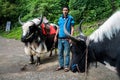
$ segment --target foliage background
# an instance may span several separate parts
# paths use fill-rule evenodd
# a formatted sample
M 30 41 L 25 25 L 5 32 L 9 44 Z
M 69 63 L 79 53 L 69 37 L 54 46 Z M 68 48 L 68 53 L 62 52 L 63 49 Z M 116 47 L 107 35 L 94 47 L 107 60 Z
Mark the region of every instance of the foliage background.
M 42 14 L 47 17 L 50 22 L 57 23 L 59 17 L 62 13 L 62 7 L 65 6 L 69 6 L 70 10 L 70 14 L 74 17 L 76 26 L 80 21 L 82 19 L 84 19 L 84 23 L 88 23 L 87 24 L 88 27 L 84 27 L 84 32 L 88 34 L 89 34 L 93 31 L 98 27 L 97 25 L 99 21 L 102 21 L 106 19 L 110 16 L 116 11 L 120 9 L 120 0 L 0 0 L 0 32 L 1 34 L 6 36 L 3 31 L 5 30 L 6 23 L 7 21 L 11 21 L 12 25 L 11 26 L 11 32 L 6 34 L 12 36 L 9 34 L 16 31 L 19 35 L 17 36 L 20 37 L 21 31 L 17 31 L 17 30 L 22 30 L 18 27 L 22 26 L 18 23 L 18 18 L 21 13 L 22 15 L 22 21 L 27 21 L 36 17 L 40 17 L 41 13 Z M 94 27 L 90 27 L 91 25 Z M 90 23 L 92 24 L 89 24 Z

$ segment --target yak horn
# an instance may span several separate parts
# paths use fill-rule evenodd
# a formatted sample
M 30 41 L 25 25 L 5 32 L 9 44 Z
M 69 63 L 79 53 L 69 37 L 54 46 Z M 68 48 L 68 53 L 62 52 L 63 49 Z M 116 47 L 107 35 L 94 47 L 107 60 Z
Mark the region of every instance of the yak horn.
M 82 19 L 79 24 L 79 29 L 80 35 L 85 36 L 82 31 L 82 30 L 81 26 L 84 20 L 85 19 Z
M 65 22 L 64 27 L 64 31 L 66 35 L 67 35 L 70 40 L 71 38 L 71 40 L 76 42 L 77 40 L 77 42 L 81 40 L 79 39 L 78 39 L 75 37 L 70 35 L 70 34 L 66 29 L 67 24 L 68 20 L 68 18 Z
M 23 25 L 24 25 L 24 21 L 23 23 L 20 18 L 22 16 L 20 15 L 18 19 L 20 24 Z
M 37 26 L 41 25 L 43 21 L 43 15 L 41 13 L 41 17 L 38 18 L 40 21 L 38 25 L 35 26 Z

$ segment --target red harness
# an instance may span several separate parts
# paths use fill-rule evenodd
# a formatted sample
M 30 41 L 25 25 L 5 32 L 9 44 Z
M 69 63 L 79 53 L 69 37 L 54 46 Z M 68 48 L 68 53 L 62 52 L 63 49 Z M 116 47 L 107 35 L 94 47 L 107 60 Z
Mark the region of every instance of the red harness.
M 52 35 L 56 33 L 56 31 L 54 27 L 55 26 L 50 25 L 49 28 L 50 30 L 49 35 Z M 44 35 L 47 35 L 47 33 L 45 29 L 45 24 L 43 22 L 41 25 L 42 31 Z

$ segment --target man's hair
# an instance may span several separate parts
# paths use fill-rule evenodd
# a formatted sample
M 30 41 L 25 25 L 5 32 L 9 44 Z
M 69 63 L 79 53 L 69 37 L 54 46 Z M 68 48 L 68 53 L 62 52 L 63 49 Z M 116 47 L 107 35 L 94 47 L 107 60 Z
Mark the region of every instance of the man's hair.
M 69 7 L 67 6 L 66 6 L 62 7 L 62 9 L 63 11 L 63 8 L 67 8 L 69 12 Z

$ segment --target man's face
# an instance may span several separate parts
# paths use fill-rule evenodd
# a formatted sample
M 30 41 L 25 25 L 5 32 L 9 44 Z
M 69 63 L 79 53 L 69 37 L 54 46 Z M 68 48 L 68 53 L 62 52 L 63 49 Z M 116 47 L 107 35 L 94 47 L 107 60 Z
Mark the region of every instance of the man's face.
M 69 12 L 67 8 L 63 8 L 63 14 L 66 18 L 66 16 L 68 13 Z

